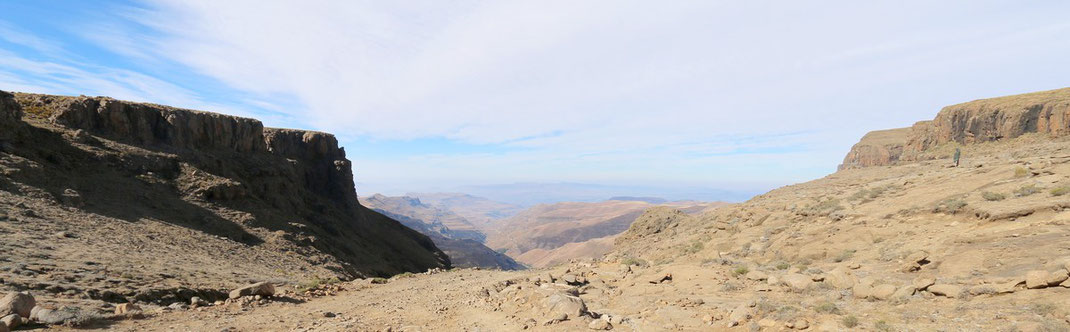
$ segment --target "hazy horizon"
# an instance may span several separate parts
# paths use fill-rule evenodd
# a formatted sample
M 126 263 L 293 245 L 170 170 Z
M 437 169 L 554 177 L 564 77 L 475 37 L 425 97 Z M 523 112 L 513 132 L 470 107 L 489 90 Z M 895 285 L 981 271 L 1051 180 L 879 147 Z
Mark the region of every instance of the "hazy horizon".
M 352 162 L 359 193 L 472 190 L 509 196 L 521 191 L 486 188 L 504 184 L 585 184 L 593 188 L 528 194 L 551 200 L 554 192 L 563 200 L 607 193 L 693 199 L 726 197 L 736 201 L 779 186 L 811 180 L 832 173 L 853 144 L 867 131 L 907 126 L 933 117 L 941 107 L 976 99 L 1066 87 L 1070 69 L 1065 64 L 1070 44 L 1049 42 L 1070 34 L 1067 2 L 959 1 L 854 2 L 647 2 L 617 1 L 481 2 L 475 1 L 407 3 L 309 1 L 297 2 L 148 0 L 95 2 L 67 1 L 0 3 L 0 31 L 0 90 L 76 95 L 101 95 L 258 118 L 268 126 L 319 130 L 336 134 Z

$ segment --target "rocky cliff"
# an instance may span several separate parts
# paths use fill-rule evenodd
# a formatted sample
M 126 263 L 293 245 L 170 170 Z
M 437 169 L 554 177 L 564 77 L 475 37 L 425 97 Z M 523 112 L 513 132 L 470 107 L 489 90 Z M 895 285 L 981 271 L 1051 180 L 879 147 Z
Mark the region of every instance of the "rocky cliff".
M 151 260 L 160 257 L 147 254 L 155 247 L 176 251 L 175 257 L 187 256 L 200 265 L 180 268 L 228 270 L 249 279 L 293 280 L 329 275 L 345 278 L 385 275 L 449 267 L 449 260 L 429 238 L 358 204 L 349 160 L 333 135 L 312 131 L 266 128 L 257 120 L 158 105 L 121 101 L 104 97 L 72 97 L 0 92 L 0 170 L 0 212 L 8 210 L 25 217 L 14 232 L 33 235 L 34 229 L 70 229 L 70 233 L 80 233 L 88 246 L 130 248 L 147 245 L 144 252 L 117 249 L 99 253 L 98 259 L 113 267 L 138 263 L 140 254 Z M 168 233 L 162 240 L 153 231 Z M 156 273 L 150 269 L 131 273 Z M 186 234 L 172 226 L 193 231 Z
M 851 149 L 840 168 L 853 168 L 896 164 L 899 160 L 910 161 L 938 157 L 925 154 L 937 147 L 949 144 L 970 144 L 996 141 L 1018 137 L 1031 132 L 1056 137 L 1066 136 L 1070 131 L 1070 88 L 1053 90 L 980 100 L 944 107 L 932 121 L 920 121 L 912 127 L 871 132 Z

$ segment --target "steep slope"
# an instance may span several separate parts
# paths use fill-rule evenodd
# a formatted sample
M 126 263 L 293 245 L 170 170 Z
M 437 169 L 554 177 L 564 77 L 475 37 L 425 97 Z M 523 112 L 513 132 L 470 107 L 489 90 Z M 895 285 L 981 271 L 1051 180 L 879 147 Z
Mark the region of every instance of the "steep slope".
M 0 93 L 0 172 L 0 257 L 14 265 L 0 270 L 5 289 L 45 289 L 68 298 L 95 298 L 114 302 L 172 300 L 192 297 L 188 289 L 199 289 L 210 299 L 221 295 L 217 291 L 256 279 L 295 283 L 317 277 L 354 278 L 449 267 L 448 259 L 429 238 L 358 204 L 349 163 L 333 136 L 318 132 L 265 128 L 256 120 L 156 105 L 126 102 L 103 97 L 72 97 Z
M 377 194 L 359 199 L 365 206 L 399 221 L 411 228 L 430 237 L 438 247 L 442 249 L 450 258 L 452 264 L 457 267 L 475 267 L 506 270 L 519 270 L 525 267 L 511 258 L 503 254 L 486 247 L 482 242 L 485 236 L 477 231 L 471 230 L 460 232 L 454 231 L 442 221 L 447 220 L 450 225 L 460 225 L 471 226 L 468 221 L 450 212 L 423 204 L 419 199 L 405 196 L 399 197 L 392 197 Z
M 496 228 L 494 223 L 499 220 L 510 217 L 523 210 L 520 206 L 499 202 L 484 198 L 460 193 L 410 193 L 405 196 L 416 197 L 425 203 L 440 209 L 453 212 L 468 220 L 485 232 Z

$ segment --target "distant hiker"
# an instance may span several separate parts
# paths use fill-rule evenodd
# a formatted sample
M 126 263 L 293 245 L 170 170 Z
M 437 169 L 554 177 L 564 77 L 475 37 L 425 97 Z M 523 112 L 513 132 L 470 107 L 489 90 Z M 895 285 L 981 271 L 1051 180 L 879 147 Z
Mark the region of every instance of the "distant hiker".
M 954 155 L 954 159 L 955 167 L 958 167 L 960 162 L 960 160 L 961 152 L 959 148 L 956 148 Z

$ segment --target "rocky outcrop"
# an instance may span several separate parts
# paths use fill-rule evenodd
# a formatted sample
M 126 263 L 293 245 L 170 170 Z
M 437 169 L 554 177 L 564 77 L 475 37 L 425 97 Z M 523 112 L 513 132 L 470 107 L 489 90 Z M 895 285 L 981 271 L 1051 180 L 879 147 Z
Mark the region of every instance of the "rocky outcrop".
M 875 131 L 866 134 L 859 143 L 855 144 L 845 158 L 839 169 L 854 168 L 894 164 L 902 154 L 905 145 L 912 128 L 901 128 Z
M 20 186 L 38 187 L 60 198 L 73 191 L 80 198 L 75 206 L 99 214 L 135 221 L 150 216 L 155 220 L 181 225 L 250 245 L 259 245 L 271 239 L 271 245 L 309 247 L 331 258 L 307 252 L 302 255 L 316 266 L 325 266 L 347 278 L 449 267 L 449 260 L 429 238 L 358 204 L 350 162 L 334 135 L 313 131 L 267 128 L 258 120 L 152 104 L 122 101 L 104 97 L 72 97 L 0 92 L 0 126 L 21 125 L 27 128 L 28 136 L 9 140 L 17 149 L 17 157 L 40 161 L 48 167 L 24 168 L 13 179 Z M 0 147 L 7 143 L 0 136 Z
M 1054 90 L 980 100 L 944 107 L 934 120 L 918 122 L 913 127 L 871 132 L 850 150 L 839 169 L 844 169 L 873 166 L 892 165 L 900 161 L 910 161 L 929 158 L 923 154 L 932 148 L 949 143 L 972 144 L 1015 138 L 1028 133 L 1037 133 L 1058 137 L 1070 134 L 1070 88 Z

